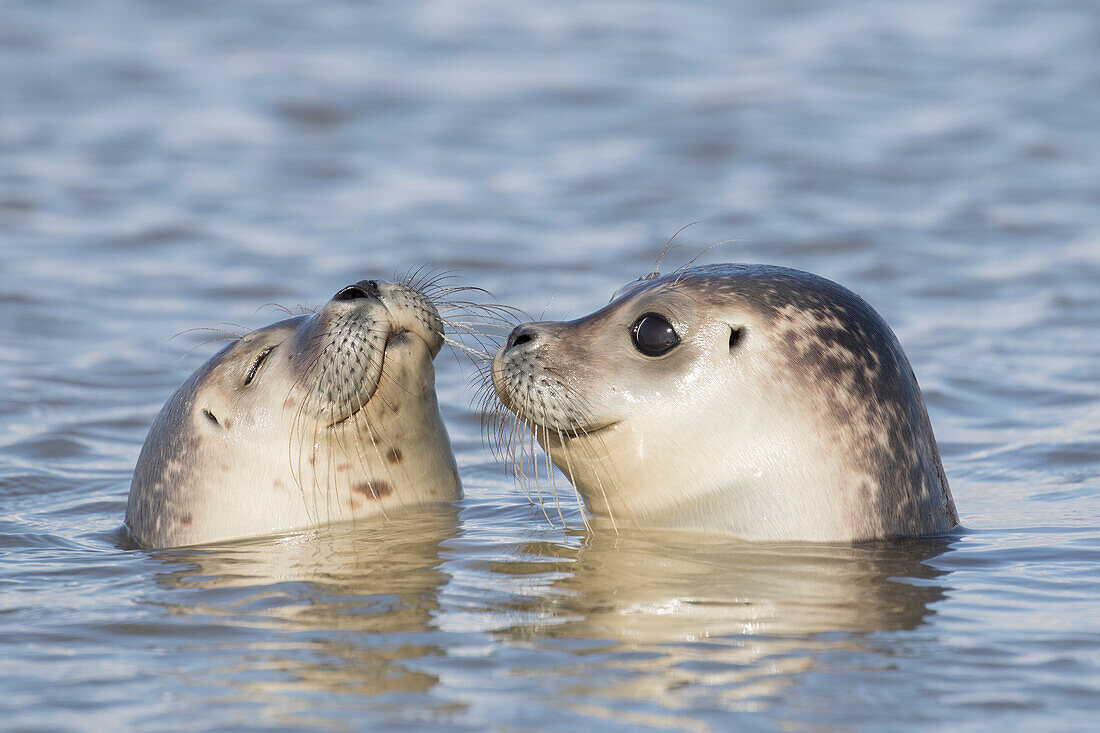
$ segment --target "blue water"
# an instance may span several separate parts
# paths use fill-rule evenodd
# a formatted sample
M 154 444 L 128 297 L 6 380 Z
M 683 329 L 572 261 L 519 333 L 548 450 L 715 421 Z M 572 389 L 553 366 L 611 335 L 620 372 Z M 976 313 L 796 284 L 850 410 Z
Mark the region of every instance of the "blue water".
M 243 2 L 0 0 L 0 729 L 185 730 L 239 728 L 580 730 L 1089 729 L 1100 712 L 1100 12 L 1092 1 L 799 2 Z M 759 546 L 639 532 L 586 533 L 574 503 L 563 499 L 566 528 L 530 504 L 483 441 L 468 364 L 444 352 L 437 363 L 440 400 L 468 495 L 460 505 L 372 526 L 340 527 L 189 551 L 141 552 L 118 542 L 130 474 L 151 419 L 172 390 L 218 348 L 192 327 L 261 326 L 280 317 L 268 304 L 318 306 L 345 284 L 425 265 L 446 269 L 539 317 L 577 317 L 603 304 L 619 285 L 647 271 L 668 236 L 694 221 L 666 262 L 673 267 L 724 239 L 703 261 L 767 262 L 815 271 L 863 294 L 894 327 L 920 379 L 965 530 L 953 539 L 868 546 Z

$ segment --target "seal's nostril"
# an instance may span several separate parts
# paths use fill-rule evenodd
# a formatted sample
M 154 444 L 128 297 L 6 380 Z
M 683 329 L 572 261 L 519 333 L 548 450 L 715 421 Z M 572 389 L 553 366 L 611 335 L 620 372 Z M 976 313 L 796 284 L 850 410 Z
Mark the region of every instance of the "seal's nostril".
M 337 293 L 333 298 L 333 300 L 341 301 L 358 299 L 368 297 L 366 292 L 357 286 L 353 285 L 344 288 Z
M 352 285 L 345 287 L 334 296 L 333 300 L 351 300 L 372 297 L 376 298 L 380 296 L 380 292 L 377 281 L 371 280 L 365 280 Z
M 529 324 L 525 324 L 517 327 L 510 333 L 506 343 L 505 350 L 509 350 L 517 346 L 533 341 L 535 338 L 534 328 Z

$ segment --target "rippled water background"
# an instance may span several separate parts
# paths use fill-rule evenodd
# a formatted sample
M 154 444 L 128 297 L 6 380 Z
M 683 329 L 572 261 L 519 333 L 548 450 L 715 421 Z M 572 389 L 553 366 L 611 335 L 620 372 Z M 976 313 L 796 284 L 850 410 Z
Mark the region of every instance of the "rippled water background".
M 0 0 L 0 727 L 15 729 L 403 728 L 550 729 L 1087 728 L 1100 713 L 1100 12 L 1094 1 L 758 2 L 192 2 Z M 262 303 L 317 306 L 346 283 L 426 265 L 448 269 L 539 316 L 576 317 L 600 305 L 622 283 L 646 272 L 667 237 L 693 220 L 670 259 L 677 265 L 714 242 L 734 238 L 703 261 L 771 262 L 815 271 L 861 292 L 894 326 L 920 378 L 965 529 L 956 539 L 863 547 L 746 545 L 636 532 L 586 534 L 571 503 L 564 507 L 572 528 L 552 527 L 515 487 L 483 442 L 465 366 L 445 353 L 437 363 L 440 398 L 468 492 L 460 506 L 376 526 L 344 527 L 206 549 L 148 553 L 118 543 L 130 474 L 149 423 L 168 394 L 217 348 L 185 329 L 228 322 L 257 328 L 279 317 Z

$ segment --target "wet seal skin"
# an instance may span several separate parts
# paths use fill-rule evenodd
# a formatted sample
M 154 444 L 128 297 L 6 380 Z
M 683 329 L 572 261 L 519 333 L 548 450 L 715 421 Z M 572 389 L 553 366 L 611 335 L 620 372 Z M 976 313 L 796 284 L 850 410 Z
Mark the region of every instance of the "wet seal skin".
M 944 534 L 959 521 L 918 384 L 899 342 L 882 318 L 859 296 L 830 280 L 805 272 L 775 266 L 723 264 L 686 268 L 664 277 L 654 273 L 622 288 L 604 308 L 572 322 L 529 322 L 516 327 L 492 362 L 492 384 L 502 404 L 515 414 L 514 429 L 525 426 L 575 487 L 590 513 L 620 526 L 682 529 L 773 541 L 854 541 Z
M 290 318 L 240 337 L 208 361 L 168 400 L 153 424 L 138 459 L 129 494 L 125 524 L 136 543 L 149 548 L 176 547 L 279 532 L 339 521 L 405 513 L 427 503 L 460 499 L 461 489 L 449 439 L 436 402 L 433 360 L 444 342 L 443 325 L 433 300 L 412 285 L 363 280 L 342 289 L 317 313 Z

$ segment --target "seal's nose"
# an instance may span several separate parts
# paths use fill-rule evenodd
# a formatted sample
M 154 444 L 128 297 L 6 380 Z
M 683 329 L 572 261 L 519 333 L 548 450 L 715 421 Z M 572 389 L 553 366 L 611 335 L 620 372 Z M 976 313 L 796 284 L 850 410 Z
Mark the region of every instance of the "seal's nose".
M 379 298 L 380 292 L 377 281 L 371 280 L 363 280 L 353 285 L 349 285 L 334 295 L 333 300 L 351 300 L 363 298 Z
M 509 335 L 505 345 L 505 351 L 509 351 L 518 346 L 537 341 L 538 337 L 538 333 L 537 324 L 532 323 L 528 323 L 515 327 Z

